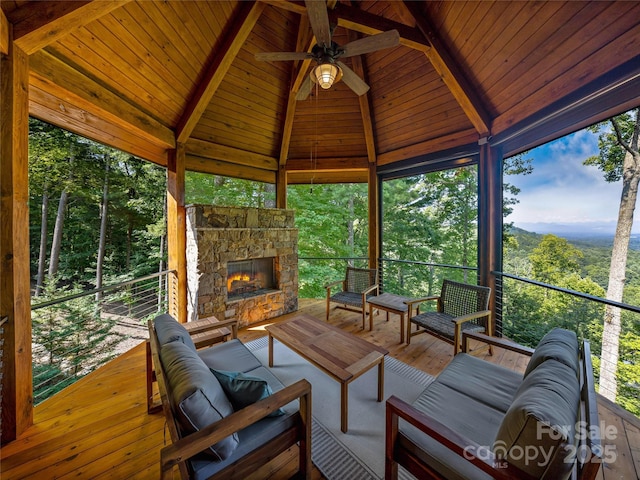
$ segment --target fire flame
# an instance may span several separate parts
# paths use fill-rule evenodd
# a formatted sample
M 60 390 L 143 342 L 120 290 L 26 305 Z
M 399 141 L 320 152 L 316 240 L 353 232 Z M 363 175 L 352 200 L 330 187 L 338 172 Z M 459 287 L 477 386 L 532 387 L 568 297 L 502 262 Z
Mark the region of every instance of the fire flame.
M 236 281 L 247 282 L 251 281 L 251 279 L 249 275 L 241 272 L 242 273 L 238 273 L 228 276 L 227 281 L 227 290 L 228 292 L 232 291 L 232 284 Z

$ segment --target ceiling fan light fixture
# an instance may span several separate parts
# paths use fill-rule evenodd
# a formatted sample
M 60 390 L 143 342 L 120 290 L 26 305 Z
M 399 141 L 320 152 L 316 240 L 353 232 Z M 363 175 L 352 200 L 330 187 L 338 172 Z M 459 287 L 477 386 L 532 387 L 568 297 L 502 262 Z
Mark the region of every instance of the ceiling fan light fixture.
M 324 63 L 315 67 L 312 72 L 315 81 L 319 84 L 321 88 L 328 89 L 332 86 L 336 79 L 339 73 L 339 68 L 335 64 L 331 63 Z

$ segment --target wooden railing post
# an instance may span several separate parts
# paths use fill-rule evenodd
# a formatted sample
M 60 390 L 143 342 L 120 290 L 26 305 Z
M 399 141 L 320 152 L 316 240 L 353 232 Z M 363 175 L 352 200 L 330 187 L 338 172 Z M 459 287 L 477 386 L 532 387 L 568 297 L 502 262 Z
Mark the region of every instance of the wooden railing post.
M 168 268 L 173 271 L 171 285 L 169 289 L 169 312 L 180 322 L 184 324 L 187 320 L 187 284 L 186 261 L 186 223 L 185 200 L 185 146 L 179 143 L 177 149 L 169 151 L 167 173 L 167 229 L 168 251 Z
M 0 317 L 8 318 L 3 327 L 2 390 L 2 430 L 1 440 L 3 444 L 15 439 L 33 423 L 33 402 L 30 295 L 29 220 L 28 197 L 28 155 L 29 109 L 28 89 L 29 81 L 29 60 L 27 55 L 13 43 L 11 26 L 4 17 L 2 36 L 8 35 L 6 43 L 7 55 L 1 55 L 0 66 L 0 85 L 1 89 L 0 116 L 0 227 Z

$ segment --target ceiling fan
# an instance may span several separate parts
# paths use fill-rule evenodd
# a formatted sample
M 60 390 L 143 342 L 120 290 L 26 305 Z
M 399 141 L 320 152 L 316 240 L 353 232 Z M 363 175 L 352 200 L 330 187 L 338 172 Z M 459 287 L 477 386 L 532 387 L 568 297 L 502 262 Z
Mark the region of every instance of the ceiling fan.
M 356 40 L 340 46 L 331 40 L 332 32 L 325 0 L 304 0 L 312 29 L 317 43 L 310 52 L 270 52 L 256 53 L 256 59 L 262 61 L 283 61 L 313 59 L 317 64 L 302 84 L 296 96 L 296 100 L 303 100 L 307 98 L 313 87 L 314 83 L 318 83 L 323 89 L 327 89 L 341 79 L 359 96 L 367 92 L 370 87 L 355 72 L 342 62 L 340 58 L 351 57 L 399 45 L 399 34 L 397 30 L 392 30 Z

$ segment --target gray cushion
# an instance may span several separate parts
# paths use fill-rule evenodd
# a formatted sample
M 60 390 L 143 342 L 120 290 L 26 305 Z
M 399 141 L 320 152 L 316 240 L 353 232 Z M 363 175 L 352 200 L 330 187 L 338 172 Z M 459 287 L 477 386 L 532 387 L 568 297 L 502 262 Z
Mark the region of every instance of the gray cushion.
M 178 322 L 171 316 L 167 314 L 158 315 L 154 320 L 154 326 L 160 347 L 162 348 L 165 344 L 176 341 L 181 342 L 190 347 L 194 352 L 196 349 L 195 345 L 189 334 L 183 325 Z
M 580 397 L 579 383 L 572 369 L 566 365 L 550 358 L 537 366 L 524 380 L 516 393 L 511 406 L 507 412 L 498 430 L 494 444 L 494 453 L 537 478 L 562 479 L 570 473 L 571 462 L 565 460 L 570 452 L 561 447 L 566 443 L 574 444 L 576 439 L 575 431 Z M 543 458 L 542 453 L 549 457 Z M 528 455 L 522 454 L 529 451 Z
M 230 401 L 235 411 L 240 410 L 258 401 L 269 397 L 273 392 L 267 381 L 260 378 L 247 375 L 241 372 L 230 372 L 211 369 L 211 371 L 216 377 L 220 383 L 227 397 Z M 276 409 L 268 415 L 271 416 L 277 416 L 286 413 L 281 409 Z
M 160 351 L 160 356 L 171 392 L 170 400 L 182 429 L 187 433 L 192 433 L 218 421 L 223 418 L 233 413 L 233 409 L 222 388 L 218 381 L 194 350 L 179 341 L 173 341 L 163 346 Z M 234 434 L 211 446 L 210 450 L 218 460 L 224 460 L 233 452 L 238 443 L 238 436 Z
M 451 361 L 438 377 L 436 381 L 445 385 L 452 389 L 474 398 L 474 400 L 501 412 L 506 413 L 518 388 L 522 381 L 522 375 L 514 371 L 464 353 L 459 353 Z
M 549 359 L 553 359 L 566 365 L 574 371 L 577 379 L 579 376 L 579 347 L 576 335 L 573 331 L 557 328 L 547 333 L 540 341 L 535 350 L 524 373 L 525 378 L 539 365 Z
M 235 339 L 226 342 L 220 343 L 208 348 L 199 350 L 198 354 L 208 367 L 216 370 L 242 372 L 246 373 L 262 365 L 240 340 Z
M 490 449 L 501 421 L 504 415 L 502 411 L 490 407 L 483 403 L 440 382 L 438 378 L 425 390 L 413 404 L 415 408 L 426 413 L 445 425 L 485 448 Z M 442 444 L 401 420 L 399 428 L 418 449 L 411 447 L 408 441 L 401 438 L 400 442 L 418 456 L 441 475 L 449 480 L 488 480 L 492 477 L 450 450 Z

